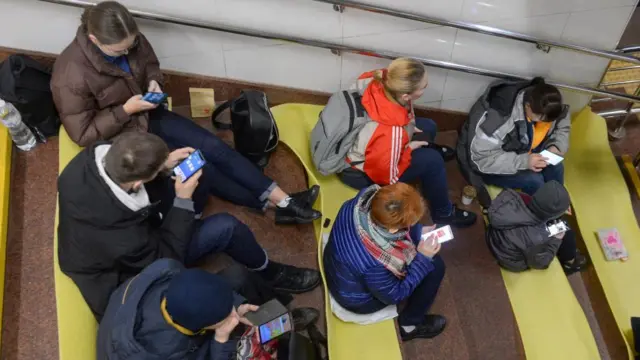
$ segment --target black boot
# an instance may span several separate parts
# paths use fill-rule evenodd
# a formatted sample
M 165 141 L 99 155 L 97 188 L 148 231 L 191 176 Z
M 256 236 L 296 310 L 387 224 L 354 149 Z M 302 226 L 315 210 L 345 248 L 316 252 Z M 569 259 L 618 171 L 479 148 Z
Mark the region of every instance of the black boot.
M 268 284 L 276 290 L 292 294 L 301 294 L 312 290 L 321 284 L 321 276 L 319 271 L 305 268 L 300 268 L 285 264 L 270 262 L 269 266 L 276 267 L 275 275 L 268 279 Z
M 320 189 L 319 185 L 314 185 L 309 189 L 304 191 L 291 194 L 290 197 L 297 200 L 299 204 L 305 207 L 312 207 L 317 199 Z
M 427 339 L 435 337 L 441 333 L 445 329 L 446 325 L 446 318 L 440 315 L 426 315 L 422 324 L 415 326 L 414 330 L 410 332 L 405 331 L 401 325 L 400 328 L 401 337 L 403 341 L 408 341 L 417 338 L 423 338 Z
M 309 326 L 316 323 L 320 315 L 320 313 L 317 309 L 309 307 L 303 307 L 301 308 L 297 308 L 291 311 L 294 327 L 294 331 L 298 332 L 306 330 Z
M 275 222 L 280 225 L 299 224 L 305 224 L 310 223 L 319 218 L 323 215 L 318 211 L 313 209 L 308 205 L 304 205 L 301 200 L 291 197 L 288 205 L 284 208 L 276 207 Z
M 587 258 L 576 249 L 576 256 L 572 262 L 568 262 L 562 263 L 563 270 L 567 276 L 572 274 L 578 272 L 585 270 L 588 264 Z
M 450 225 L 454 227 L 462 228 L 471 226 L 476 222 L 477 216 L 475 213 L 468 211 L 460 209 L 455 205 L 452 213 L 448 216 L 444 217 L 440 217 L 432 216 L 433 222 L 437 224 L 443 224 Z

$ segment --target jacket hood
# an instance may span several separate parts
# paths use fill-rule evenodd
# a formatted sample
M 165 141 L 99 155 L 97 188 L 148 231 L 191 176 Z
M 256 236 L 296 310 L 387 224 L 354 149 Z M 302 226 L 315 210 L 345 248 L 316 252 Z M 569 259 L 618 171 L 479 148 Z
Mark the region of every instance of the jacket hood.
M 535 226 L 545 221 L 537 218 L 529 209 L 520 195 L 515 191 L 511 189 L 505 189 L 493 200 L 489 208 L 488 213 L 489 221 L 494 228 L 499 229 L 506 229 L 518 226 Z
M 99 226 L 114 227 L 130 227 L 139 221 L 141 212 L 146 212 L 148 207 L 132 212 L 113 192 L 110 187 L 101 176 L 95 160 L 97 146 L 109 144 L 108 142 L 99 142 L 86 148 L 75 157 L 67 166 L 59 178 L 58 184 L 61 200 L 65 206 L 65 212 L 72 218 Z
M 372 80 L 365 90 L 362 99 L 362 104 L 368 115 L 372 120 L 384 125 L 393 126 L 399 126 L 403 127 L 410 123 L 410 113 L 407 108 L 395 102 L 388 99 L 385 93 L 383 85 L 378 81 Z
M 122 358 L 133 358 L 138 359 L 140 355 L 144 353 L 144 359 L 166 359 L 166 355 L 173 352 L 162 348 L 172 349 L 180 348 L 179 344 L 171 343 L 163 343 L 169 339 L 175 339 L 176 330 L 166 323 L 160 309 L 160 300 L 164 295 L 171 279 L 184 268 L 178 261 L 167 259 L 161 259 L 148 266 L 142 273 L 122 285 L 127 287 L 126 292 L 118 291 L 113 294 L 121 298 L 111 298 L 111 302 L 118 306 L 117 311 L 111 311 L 107 308 L 106 322 L 103 331 L 109 331 L 104 334 L 110 339 L 110 343 L 118 343 L 117 349 L 112 349 Z M 145 331 L 150 326 L 154 330 L 159 341 L 145 342 L 139 341 L 138 330 Z M 173 354 L 172 359 L 182 359 L 185 354 Z M 141 322 L 145 324 L 143 328 L 139 330 Z M 181 339 L 184 335 L 176 335 Z M 183 351 L 188 351 L 188 346 Z

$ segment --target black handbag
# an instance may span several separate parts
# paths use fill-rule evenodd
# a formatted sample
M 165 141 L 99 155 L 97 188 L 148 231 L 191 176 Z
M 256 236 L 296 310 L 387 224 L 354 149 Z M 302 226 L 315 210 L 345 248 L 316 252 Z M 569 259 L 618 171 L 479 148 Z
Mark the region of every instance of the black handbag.
M 279 135 L 276 123 L 269 108 L 266 95 L 264 92 L 252 90 L 241 91 L 241 95 L 218 106 L 212 114 L 212 124 L 215 129 L 232 129 L 234 138 L 235 149 L 244 156 L 261 169 L 263 169 L 267 166 L 270 155 L 275 149 L 279 141 Z M 229 107 L 231 114 L 231 124 L 222 123 L 216 118 Z

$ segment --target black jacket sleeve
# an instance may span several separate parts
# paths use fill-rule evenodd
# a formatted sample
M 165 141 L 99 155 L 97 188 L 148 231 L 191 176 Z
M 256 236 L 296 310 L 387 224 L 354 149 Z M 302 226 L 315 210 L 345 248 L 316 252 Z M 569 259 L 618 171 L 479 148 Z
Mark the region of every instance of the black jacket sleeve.
M 160 250 L 159 257 L 172 258 L 184 262 L 186 258 L 188 246 L 192 238 L 195 224 L 193 201 L 189 199 L 183 199 L 175 197 L 173 207 L 168 211 L 167 215 L 158 231 L 160 239 Z
M 538 245 L 527 249 L 525 255 L 527 264 L 530 268 L 537 269 L 547 269 L 555 257 L 562 240 L 558 239 L 554 237 L 549 237 L 547 242 Z

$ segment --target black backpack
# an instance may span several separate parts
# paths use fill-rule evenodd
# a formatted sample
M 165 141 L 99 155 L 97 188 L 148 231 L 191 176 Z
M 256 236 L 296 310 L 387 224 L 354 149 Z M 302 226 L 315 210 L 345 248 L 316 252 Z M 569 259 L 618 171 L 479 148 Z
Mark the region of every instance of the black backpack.
M 47 137 L 57 136 L 60 125 L 60 121 L 54 104 L 50 87 L 51 71 L 35 60 L 25 55 L 12 55 L 0 64 L 0 98 L 13 104 L 20 113 L 23 121 L 31 130 L 39 142 L 45 142 Z
M 241 95 L 218 106 L 212 114 L 212 124 L 217 129 L 232 129 L 234 137 L 235 149 L 261 169 L 263 169 L 267 166 L 270 155 L 275 149 L 279 140 L 279 133 L 274 119 L 268 105 L 266 94 L 260 91 L 248 90 L 241 92 Z M 225 124 L 215 119 L 228 107 L 231 112 L 231 124 Z

